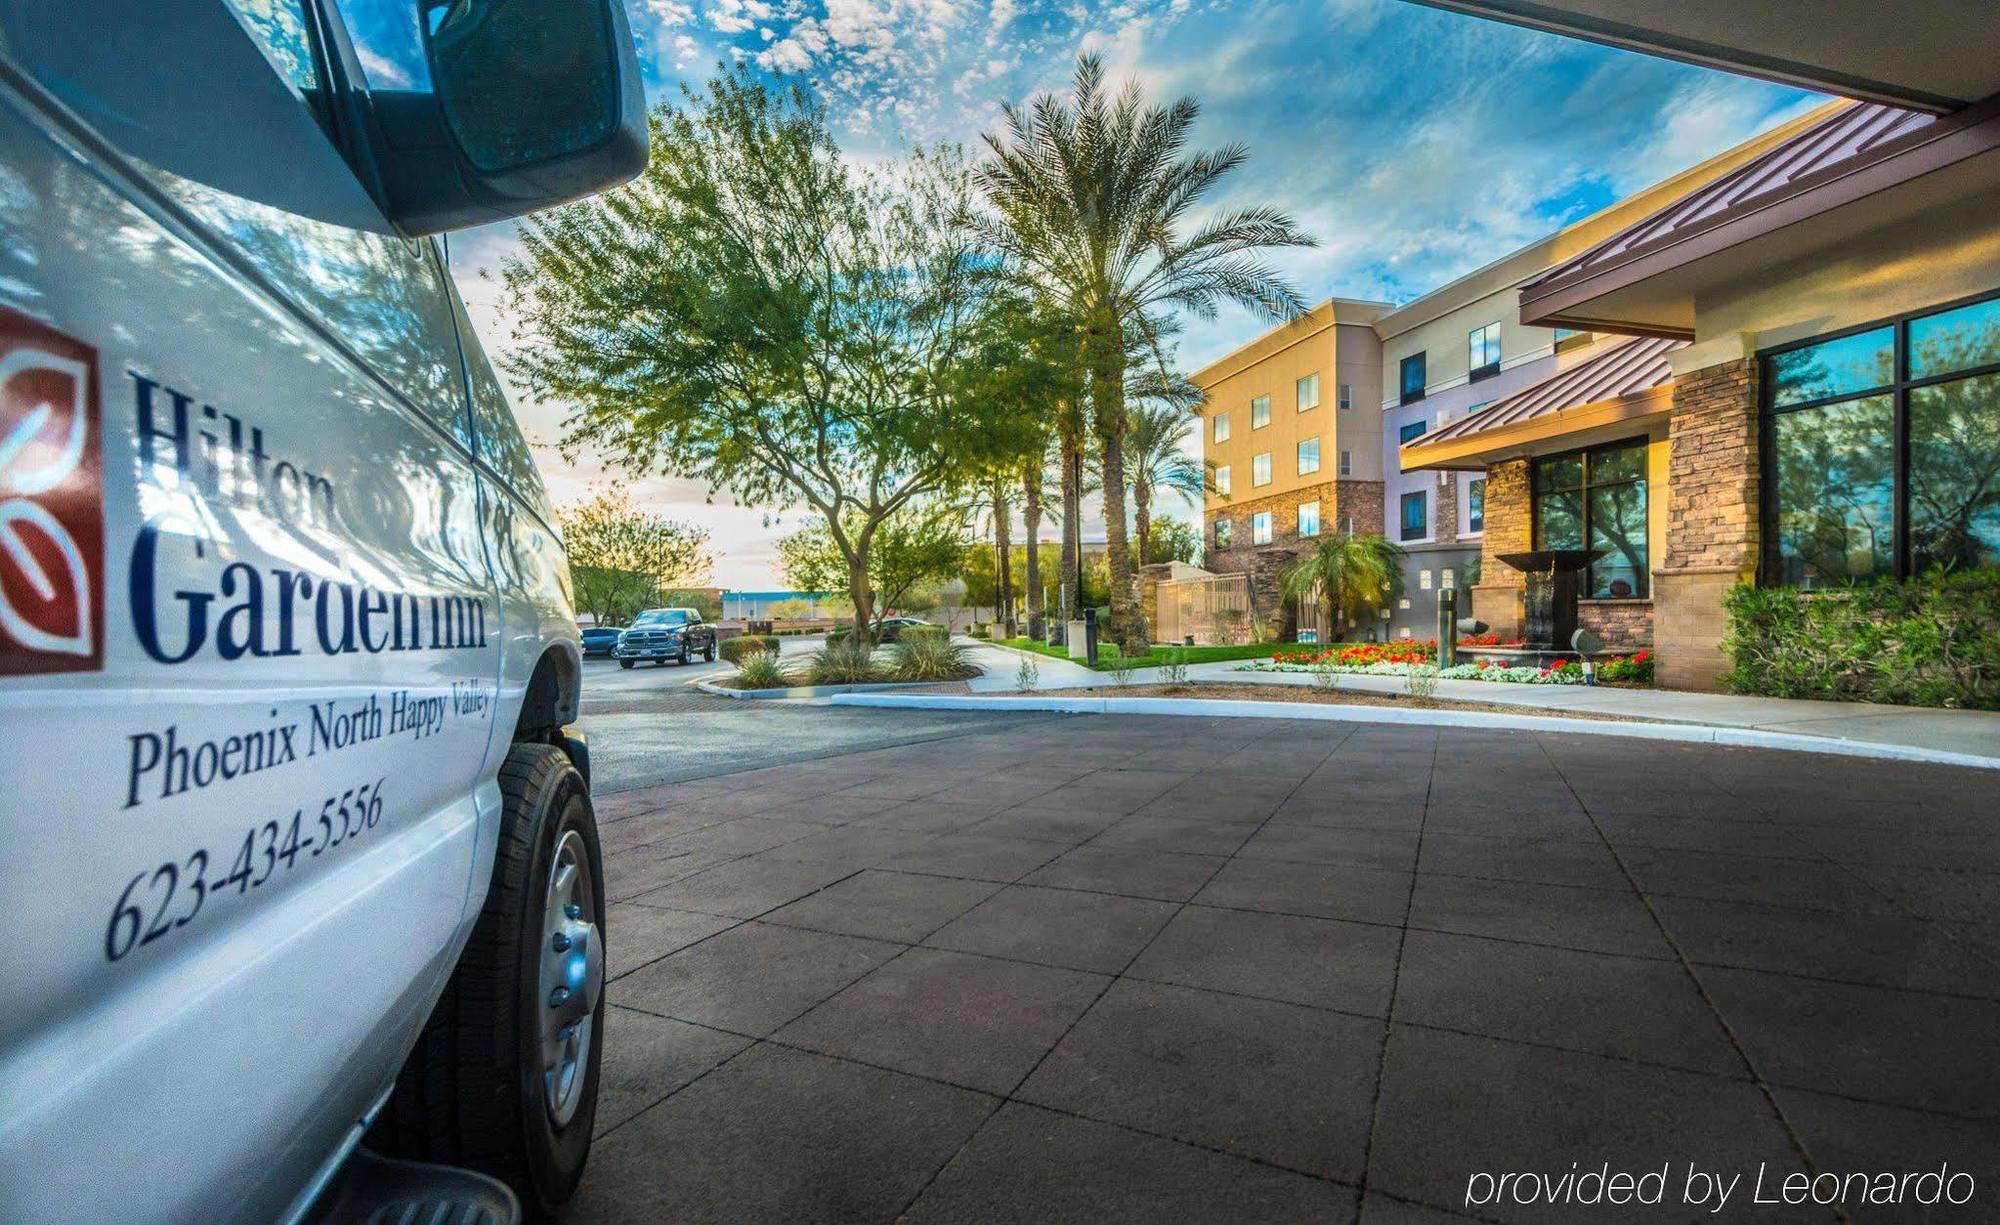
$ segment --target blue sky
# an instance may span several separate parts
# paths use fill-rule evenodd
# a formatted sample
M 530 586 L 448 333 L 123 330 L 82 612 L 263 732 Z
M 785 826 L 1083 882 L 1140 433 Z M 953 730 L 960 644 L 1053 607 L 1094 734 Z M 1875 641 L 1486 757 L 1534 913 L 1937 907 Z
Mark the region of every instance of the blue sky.
M 1282 266 L 1310 301 L 1336 295 L 1405 301 L 1818 104 L 1817 95 L 1391 0 L 1127 0 L 1112 4 L 1014 0 L 626 0 L 650 93 L 657 98 L 712 75 L 718 62 L 748 61 L 759 70 L 803 75 L 825 94 L 844 149 L 859 161 L 893 156 L 910 142 L 976 142 L 997 121 L 1000 101 L 1064 87 L 1080 50 L 1100 53 L 1116 78 L 1135 78 L 1156 100 L 1192 93 L 1204 104 L 1195 139 L 1204 146 L 1244 142 L 1251 159 L 1209 203 L 1218 208 L 1258 202 L 1284 208 L 1321 246 L 1282 254 Z M 631 487 L 663 512 L 707 524 L 720 550 L 716 581 L 735 587 L 778 587 L 772 542 L 796 521 L 758 508 L 732 506 L 685 482 L 656 477 Z M 477 271 L 495 266 L 514 239 L 508 226 L 453 236 L 453 267 L 490 349 L 506 343 L 493 285 Z M 1192 370 L 1263 330 L 1257 318 L 1227 308 L 1217 321 L 1191 321 L 1180 342 L 1183 367 Z M 540 456 L 558 502 L 577 496 L 599 472 L 589 461 L 570 466 L 546 446 Z M 548 406 L 521 404 L 532 441 L 552 443 L 560 415 Z

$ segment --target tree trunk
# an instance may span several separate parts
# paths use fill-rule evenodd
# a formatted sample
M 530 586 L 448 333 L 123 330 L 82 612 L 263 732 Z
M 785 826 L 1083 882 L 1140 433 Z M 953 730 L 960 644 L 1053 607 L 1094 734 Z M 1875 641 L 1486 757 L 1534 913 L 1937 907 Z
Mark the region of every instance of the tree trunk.
M 850 595 L 854 608 L 852 641 L 858 644 L 872 641 L 872 595 L 866 569 L 866 555 L 865 550 L 849 560 L 849 573 Z
M 1039 641 L 1045 640 L 1044 606 L 1039 553 L 1039 528 L 1042 515 L 1040 480 L 1042 474 L 1038 462 L 1024 471 L 1022 483 L 1026 556 L 1024 560 L 1026 594 L 1027 630 L 1029 636 Z
M 1122 442 L 1127 426 L 1124 398 L 1124 355 L 1117 331 L 1099 331 L 1092 336 L 1092 363 L 1091 380 L 1093 425 L 1101 445 L 1101 469 L 1107 539 L 1107 556 L 1110 590 L 1110 638 L 1122 646 L 1144 642 L 1143 627 L 1138 625 L 1133 590 L 1133 568 L 1126 522 L 1124 457 Z
M 1059 441 L 1062 487 L 1062 541 L 1059 565 L 1062 587 L 1061 616 L 1067 631 L 1067 623 L 1080 618 L 1082 605 L 1080 554 L 1080 528 L 1083 473 L 1082 439 L 1073 431 L 1065 430 Z
M 1152 491 L 1143 474 L 1138 473 L 1133 488 L 1136 546 L 1136 567 L 1143 567 L 1150 562 L 1150 504 Z
M 1016 619 L 1011 576 L 1011 536 L 1010 509 L 1004 481 L 996 479 L 993 488 L 993 509 L 997 550 L 996 573 L 996 619 L 1000 624 L 1003 637 L 1012 638 Z

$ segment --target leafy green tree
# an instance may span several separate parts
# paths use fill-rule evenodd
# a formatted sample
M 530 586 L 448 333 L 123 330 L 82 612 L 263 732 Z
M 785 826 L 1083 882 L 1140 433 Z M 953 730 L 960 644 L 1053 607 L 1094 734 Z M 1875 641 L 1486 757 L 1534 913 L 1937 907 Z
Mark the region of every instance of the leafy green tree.
M 902 507 L 877 525 L 869 557 L 868 588 L 878 597 L 866 622 L 860 622 L 863 632 L 874 637 L 887 610 L 910 607 L 911 597 L 922 588 L 955 577 L 971 541 L 966 525 L 967 513 L 964 505 L 940 500 Z M 847 558 L 826 524 L 815 523 L 778 541 L 780 564 L 788 583 L 799 590 L 821 590 L 841 585 L 847 573 Z
M 1024 415 L 981 394 L 995 367 L 1019 357 L 1003 328 L 992 322 L 1002 263 L 963 222 L 976 198 L 968 170 L 949 152 L 921 154 L 879 170 L 857 169 L 835 147 L 822 104 L 803 87 L 762 85 L 741 68 L 656 109 L 651 120 L 653 155 L 645 173 L 622 189 L 523 220 L 521 254 L 503 267 L 519 342 L 509 370 L 541 399 L 570 406 L 561 442 L 566 454 L 592 447 L 629 472 L 659 471 L 697 479 L 750 505 L 813 508 L 838 556 L 858 630 L 875 620 L 874 552 L 884 524 L 905 507 L 969 484 L 1027 447 Z
M 664 606 L 693 608 L 699 612 L 705 620 L 714 621 L 720 619 L 722 605 L 720 597 L 711 589 L 677 588 L 664 593 L 661 602 Z
M 1006 106 L 1002 133 L 986 136 L 992 156 L 978 170 L 994 219 L 983 230 L 1080 327 L 1083 365 L 1089 377 L 1090 426 L 1098 442 L 1104 488 L 1114 638 L 1128 643 L 1141 637 L 1125 518 L 1126 373 L 1133 353 L 1159 350 L 1165 312 L 1178 309 L 1209 319 L 1220 302 L 1232 301 L 1272 318 L 1290 318 L 1305 308 L 1296 289 L 1251 254 L 1265 248 L 1313 245 L 1285 214 L 1269 208 L 1235 209 L 1195 220 L 1201 197 L 1247 158 L 1241 145 L 1190 154 L 1185 147 L 1200 105 L 1187 96 L 1166 107 L 1148 106 L 1133 83 L 1112 97 L 1097 56 L 1080 57 L 1069 98 L 1043 94 L 1025 109 Z
M 647 513 L 637 508 L 624 488 L 615 483 L 556 513 L 570 562 L 575 608 L 600 624 L 622 624 L 640 609 L 655 605 L 663 589 L 675 584 L 704 584 L 713 566 L 707 529 Z
M 1341 532 L 1321 536 L 1312 548 L 1298 556 L 1278 573 L 1279 585 L 1286 596 L 1298 602 L 1317 600 L 1328 614 L 1328 623 L 1338 634 L 1341 629 L 1370 622 L 1378 610 L 1399 597 L 1402 591 L 1401 561 L 1406 551 L 1385 537 L 1371 533 L 1352 534 Z
M 1201 530 L 1191 522 L 1162 515 L 1151 524 L 1146 560 L 1150 565 L 1176 561 L 1192 564 L 1199 564 L 1203 542 Z

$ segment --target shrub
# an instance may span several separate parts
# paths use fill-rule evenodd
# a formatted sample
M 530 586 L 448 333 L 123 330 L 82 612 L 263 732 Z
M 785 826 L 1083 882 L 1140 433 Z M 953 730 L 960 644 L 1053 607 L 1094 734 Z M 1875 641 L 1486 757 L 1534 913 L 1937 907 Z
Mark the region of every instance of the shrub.
M 1025 692 L 1035 690 L 1039 684 L 1039 668 L 1033 659 L 1022 657 L 1019 662 L 1016 673 L 1016 689 Z
M 1323 660 L 1313 664 L 1312 679 L 1314 687 L 1323 691 L 1330 691 L 1338 687 L 1338 673 L 1329 660 Z
M 1122 649 L 1116 644 L 1107 643 L 1100 644 L 1099 657 L 1104 669 L 1114 675 L 1117 685 L 1123 686 L 1130 683 L 1137 662 L 1135 657 Z
M 949 641 L 948 635 L 941 628 L 920 630 L 907 629 L 899 635 L 890 669 L 899 680 L 914 681 L 942 681 L 963 679 L 978 674 L 978 669 L 969 662 L 967 648 Z
M 1781 697 L 1856 700 L 1923 706 L 2000 709 L 2000 570 L 1932 571 L 1916 579 L 1809 592 L 1794 588 L 1736 587 L 1724 601 L 1731 623 L 1722 643 L 1734 666 L 1722 679 L 1731 691 Z
M 717 650 L 723 659 L 740 667 L 744 659 L 753 655 L 769 653 L 775 656 L 780 648 L 776 636 L 738 635 L 718 642 Z
M 740 687 L 748 689 L 786 688 L 792 684 L 791 679 L 779 665 L 779 656 L 776 649 L 751 653 L 733 661 L 737 667 L 736 680 Z
M 811 656 L 806 670 L 809 684 L 822 685 L 865 683 L 882 679 L 873 662 L 873 648 L 870 644 L 830 640 Z
M 1406 665 L 1405 689 L 1409 696 L 1421 700 L 1431 700 L 1435 695 L 1439 679 L 1439 670 L 1435 665 L 1413 664 Z
M 1185 649 L 1178 649 L 1167 652 L 1159 672 L 1159 679 L 1162 684 L 1177 687 L 1189 683 Z

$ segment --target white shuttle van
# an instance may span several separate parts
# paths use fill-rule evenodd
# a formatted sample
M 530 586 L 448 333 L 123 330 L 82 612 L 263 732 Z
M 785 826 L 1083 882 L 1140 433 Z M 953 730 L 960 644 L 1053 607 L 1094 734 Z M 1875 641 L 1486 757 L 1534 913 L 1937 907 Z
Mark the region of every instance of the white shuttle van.
M 646 158 L 643 98 L 620 0 L 0 0 L 0 895 L 18 919 L 0 965 L 0 1221 L 280 1221 L 361 1217 L 391 1203 L 506 1216 L 549 1214 L 575 1189 L 590 1142 L 601 1050 L 604 898 L 584 746 L 564 730 L 577 711 L 580 657 L 566 561 L 534 463 L 442 263 L 438 234 L 575 198 L 632 177 Z

